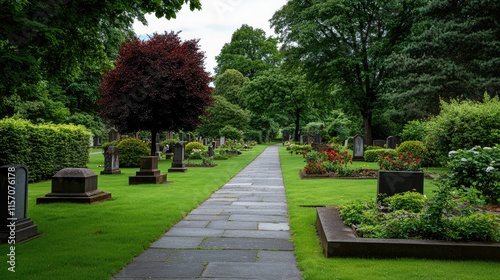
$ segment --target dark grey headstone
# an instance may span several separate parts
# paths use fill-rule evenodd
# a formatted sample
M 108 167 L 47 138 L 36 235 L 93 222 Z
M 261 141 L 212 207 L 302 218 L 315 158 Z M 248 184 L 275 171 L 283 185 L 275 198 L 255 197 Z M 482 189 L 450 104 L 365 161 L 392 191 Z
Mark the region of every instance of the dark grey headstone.
M 290 137 L 290 134 L 288 130 L 283 130 L 282 132 L 282 136 L 283 142 L 289 141 Z
M 360 135 L 356 135 L 354 138 L 353 142 L 354 144 L 353 148 L 354 150 L 353 160 L 364 160 L 364 138 Z
M 174 156 L 171 167 L 168 171 L 171 172 L 186 172 L 187 170 L 186 165 L 185 167 L 184 156 L 185 151 L 184 148 L 184 142 L 180 141 L 181 142 L 177 142 L 174 146 Z
M 116 141 L 120 140 L 120 135 L 113 127 L 109 132 L 109 138 L 109 142 Z
M 382 194 L 389 196 L 399 193 L 410 191 L 415 191 L 423 194 L 424 190 L 424 173 L 420 171 L 392 171 L 378 170 L 377 191 L 377 195 Z
M 214 150 L 212 146 L 208 146 L 208 157 L 213 158 L 214 154 Z
M 373 140 L 373 146 L 384 147 L 384 146 L 386 143 L 386 141 L 384 140 L 377 139 L 379 140 Z
M 119 168 L 119 157 L 118 148 L 115 146 L 109 146 L 106 150 L 104 154 L 104 167 L 105 169 L 100 173 L 103 174 L 117 174 L 121 173 L 121 172 Z

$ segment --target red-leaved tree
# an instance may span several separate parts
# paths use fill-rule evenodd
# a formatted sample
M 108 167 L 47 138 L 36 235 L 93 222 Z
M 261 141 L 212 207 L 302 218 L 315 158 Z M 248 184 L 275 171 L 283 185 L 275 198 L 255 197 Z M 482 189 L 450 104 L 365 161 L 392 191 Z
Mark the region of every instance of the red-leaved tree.
M 141 130 L 150 130 L 152 135 L 151 154 L 154 155 L 156 134 L 160 131 L 167 130 L 174 131 L 183 130 L 192 131 L 200 124 L 200 116 L 205 115 L 207 107 L 213 103 L 213 95 L 210 86 L 210 75 L 205 71 L 204 62 L 204 52 L 200 51 L 197 40 L 182 41 L 176 33 L 171 32 L 163 34 L 155 34 L 147 40 L 142 40 L 135 38 L 126 42 L 121 46 L 115 68 L 105 74 L 100 86 L 100 90 L 102 97 L 97 103 L 100 107 L 99 116 L 110 121 L 120 133 L 135 132 Z

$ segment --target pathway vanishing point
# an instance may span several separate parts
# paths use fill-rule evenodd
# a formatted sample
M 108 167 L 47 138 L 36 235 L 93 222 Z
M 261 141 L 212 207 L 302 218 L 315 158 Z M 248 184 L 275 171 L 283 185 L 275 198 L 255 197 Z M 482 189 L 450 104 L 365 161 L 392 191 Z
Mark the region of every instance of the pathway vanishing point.
M 271 146 L 220 189 L 155 242 L 144 252 L 111 279 L 115 280 L 148 279 L 295 279 L 301 279 L 301 275 L 297 267 L 290 235 L 286 200 L 278 153 L 278 146 Z

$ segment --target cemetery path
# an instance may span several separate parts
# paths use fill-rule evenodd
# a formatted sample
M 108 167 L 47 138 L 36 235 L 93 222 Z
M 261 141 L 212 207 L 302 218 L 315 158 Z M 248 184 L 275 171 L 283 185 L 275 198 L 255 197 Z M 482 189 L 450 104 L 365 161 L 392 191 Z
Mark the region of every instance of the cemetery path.
M 302 279 L 301 274 L 297 267 L 290 235 L 285 192 L 278 154 L 278 146 L 271 146 L 220 189 L 155 242 L 144 252 L 112 278 L 113 280 L 140 279 L 181 279 L 185 278 L 206 279 Z

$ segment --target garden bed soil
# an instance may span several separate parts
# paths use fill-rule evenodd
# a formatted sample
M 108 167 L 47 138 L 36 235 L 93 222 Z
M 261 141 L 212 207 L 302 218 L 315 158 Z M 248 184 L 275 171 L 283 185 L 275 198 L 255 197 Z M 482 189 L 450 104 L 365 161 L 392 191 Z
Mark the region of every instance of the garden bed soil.
M 434 240 L 392 239 L 360 238 L 356 237 L 352 229 L 344 224 L 342 219 L 339 214 L 338 209 L 334 207 L 318 207 L 316 225 L 323 249 L 326 257 L 344 257 L 367 258 L 408 258 L 458 260 L 474 260 L 495 261 L 500 262 L 500 243 L 478 242 L 453 242 Z

